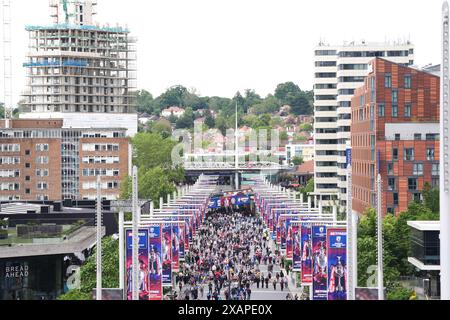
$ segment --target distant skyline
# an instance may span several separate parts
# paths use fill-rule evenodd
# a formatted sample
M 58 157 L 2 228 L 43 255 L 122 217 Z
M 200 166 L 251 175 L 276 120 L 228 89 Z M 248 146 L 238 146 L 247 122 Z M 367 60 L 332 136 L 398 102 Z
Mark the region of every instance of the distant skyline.
M 95 19 L 100 24 L 128 26 L 132 35 L 138 38 L 138 89 L 146 89 L 156 97 L 171 86 L 179 84 L 189 88 L 194 88 L 202 95 L 232 97 L 238 91 L 253 89 L 263 97 L 273 92 L 277 84 L 288 81 L 296 82 L 303 90 L 313 89 L 313 61 L 314 47 L 321 41 L 331 44 L 356 41 L 376 42 L 410 40 L 415 46 L 415 63 L 419 66 L 440 63 L 441 11 L 442 1 L 436 0 L 414 2 L 406 0 L 378 0 L 373 2 L 357 0 L 318 0 L 310 1 L 288 0 L 153 0 L 149 1 L 135 0 L 122 1 L 116 0 L 98 0 L 98 14 Z M 50 25 L 52 20 L 49 16 L 48 0 L 11 0 L 13 21 L 13 46 L 14 102 L 19 101 L 21 92 L 25 89 L 25 69 L 21 66 L 26 60 L 28 36 L 24 25 Z M 0 83 L 3 79 L 3 62 L 0 66 Z M 3 86 L 0 84 L 0 101 L 3 101 Z M 0 59 L 3 50 L 0 46 Z

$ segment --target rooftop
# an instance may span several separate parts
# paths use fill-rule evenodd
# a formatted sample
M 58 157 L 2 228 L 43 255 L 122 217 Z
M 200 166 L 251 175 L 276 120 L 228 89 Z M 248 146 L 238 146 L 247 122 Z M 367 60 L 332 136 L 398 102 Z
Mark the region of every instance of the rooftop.
M 440 221 L 408 221 L 408 225 L 413 228 L 420 231 L 440 231 Z

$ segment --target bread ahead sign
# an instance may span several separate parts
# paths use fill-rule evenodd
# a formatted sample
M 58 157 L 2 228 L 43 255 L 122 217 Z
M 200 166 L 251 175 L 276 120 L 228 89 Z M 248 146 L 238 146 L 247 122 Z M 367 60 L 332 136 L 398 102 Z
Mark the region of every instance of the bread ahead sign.
M 5 279 L 20 279 L 25 278 L 29 276 L 29 268 L 28 264 L 24 263 L 15 263 L 11 264 L 6 264 L 5 271 Z

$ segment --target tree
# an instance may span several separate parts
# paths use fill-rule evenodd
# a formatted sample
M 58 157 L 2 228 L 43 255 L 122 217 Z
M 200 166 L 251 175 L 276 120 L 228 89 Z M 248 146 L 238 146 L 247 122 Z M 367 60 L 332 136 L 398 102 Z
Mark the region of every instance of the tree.
M 292 163 L 296 166 L 299 166 L 303 164 L 304 162 L 303 158 L 301 157 L 295 157 L 292 159 Z
M 135 102 L 137 107 L 137 111 L 150 114 L 150 115 L 155 114 L 155 115 L 159 114 L 161 110 L 155 110 L 154 100 L 153 97 L 150 92 L 149 92 L 145 90 L 141 90 L 136 92 L 135 97 Z
M 102 284 L 103 288 L 117 288 L 119 285 L 119 241 L 115 240 L 111 237 L 107 237 L 102 240 L 102 258 L 103 262 L 102 279 Z M 59 297 L 58 300 L 92 300 L 94 296 L 92 296 L 94 288 L 96 288 L 96 247 L 93 253 L 82 266 L 80 271 L 81 281 L 81 288 L 73 291 L 71 291 L 66 294 Z
M 160 166 L 163 167 L 171 167 L 172 162 L 171 157 L 172 151 L 176 144 L 176 142 L 169 139 L 164 139 L 161 135 L 152 133 L 139 133 L 133 138 L 132 142 L 134 147 L 134 162 L 138 167 L 147 169 Z
M 305 92 L 300 89 L 300 87 L 292 82 L 287 82 L 277 86 L 275 93 L 275 96 L 282 105 L 287 105 L 291 106 L 291 112 L 296 115 L 307 115 L 312 114 L 313 110 L 312 104 L 313 100 L 312 92 Z
M 312 132 L 314 129 L 312 124 L 308 123 L 304 123 L 299 127 L 300 131 L 305 132 Z
M 139 170 L 139 195 L 140 199 L 144 199 L 153 200 L 157 208 L 159 205 L 159 201 L 160 197 L 166 198 L 168 195 L 173 193 L 176 189 L 173 182 L 170 179 L 170 177 L 167 173 L 167 171 L 160 167 L 156 167 L 146 170 L 143 168 Z
M 252 106 L 249 110 L 254 114 L 259 115 L 267 113 L 269 114 L 273 114 L 279 111 L 280 109 L 280 104 L 276 97 L 272 95 L 268 95 L 264 100 Z
M 176 128 L 179 129 L 190 129 L 194 127 L 194 113 L 192 109 L 193 108 L 187 108 L 184 114 L 177 120 L 176 124 Z
M 439 213 L 440 211 L 440 198 L 439 189 L 437 188 L 431 188 L 430 183 L 426 182 L 423 189 L 424 205 L 430 209 L 433 213 Z
M 173 106 L 177 106 L 182 107 L 184 106 L 184 98 L 187 93 L 188 93 L 188 89 L 180 85 L 177 85 L 170 88 L 164 93 L 159 97 L 159 103 L 162 109 Z
M 171 124 L 168 120 L 164 119 L 162 119 L 156 122 L 152 123 L 151 122 L 150 129 L 149 127 L 151 133 L 158 134 L 164 139 L 171 137 L 172 133 L 172 128 Z
M 308 181 L 306 186 L 300 189 L 300 192 L 303 194 L 305 198 L 309 196 L 308 195 L 314 192 L 315 190 L 315 183 L 313 178 Z
M 210 110 L 207 110 L 205 113 L 205 122 L 204 122 L 207 127 L 211 129 L 212 128 L 214 128 L 216 124 L 215 125 L 215 120 Z

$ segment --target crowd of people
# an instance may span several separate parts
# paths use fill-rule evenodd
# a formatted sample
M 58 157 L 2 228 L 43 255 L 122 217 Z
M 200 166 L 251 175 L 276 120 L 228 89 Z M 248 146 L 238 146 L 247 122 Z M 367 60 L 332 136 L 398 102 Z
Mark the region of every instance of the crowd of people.
M 181 300 L 252 300 L 252 290 L 275 290 L 288 291 L 288 276 L 282 271 L 274 272 L 274 266 L 278 266 L 282 263 L 280 253 L 271 249 L 269 245 L 269 236 L 265 229 L 262 219 L 252 215 L 251 211 L 242 210 L 227 212 L 216 211 L 209 214 L 204 224 L 200 229 L 180 272 L 175 278 L 177 290 L 173 298 Z M 287 293 L 286 300 L 298 300 L 298 296 Z

